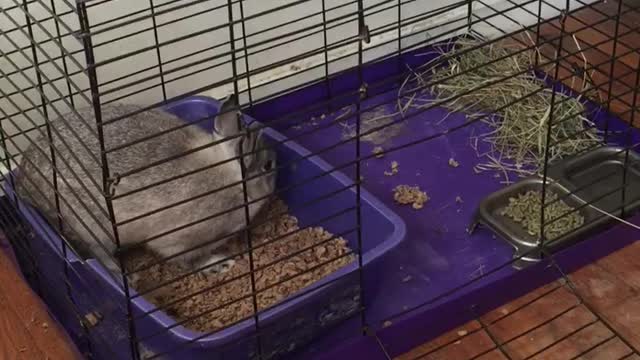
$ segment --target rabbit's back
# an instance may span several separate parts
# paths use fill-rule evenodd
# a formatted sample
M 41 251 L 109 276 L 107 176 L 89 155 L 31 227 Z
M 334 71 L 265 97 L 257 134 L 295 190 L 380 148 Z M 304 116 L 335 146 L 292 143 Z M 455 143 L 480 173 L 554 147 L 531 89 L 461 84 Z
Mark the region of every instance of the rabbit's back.
M 180 156 L 190 149 L 211 143 L 211 135 L 196 126 L 183 126 L 179 130 L 168 131 L 185 124 L 179 118 L 159 110 L 149 110 L 103 125 L 103 135 L 110 175 L 123 178 L 115 185 L 116 195 L 132 191 L 131 195 L 112 201 L 117 222 L 125 222 L 155 209 L 162 208 L 238 180 L 231 162 L 167 182 L 170 177 L 206 167 L 224 159 L 224 147 L 211 148 L 186 156 Z M 110 252 L 114 244 L 104 240 L 114 239 L 102 191 L 102 169 L 97 127 L 92 108 L 77 110 L 82 119 L 72 113 L 51 122 L 53 143 L 56 149 L 57 187 L 61 198 L 60 211 L 64 219 L 69 222 L 75 231 L 66 233 L 68 237 L 75 239 L 81 252 L 87 241 L 101 239 Z M 130 243 L 144 239 L 151 234 L 169 231 L 180 223 L 188 223 L 213 212 L 222 204 L 232 205 L 240 199 L 238 186 L 234 186 L 225 191 L 212 194 L 123 225 L 119 229 L 122 243 Z M 52 224 L 56 225 L 57 210 L 54 201 L 52 164 L 46 135 L 40 137 L 25 153 L 26 160 L 22 160 L 18 176 L 18 192 L 41 210 Z M 102 107 L 103 122 L 118 118 L 139 110 L 139 106 L 118 104 Z M 200 234 L 192 234 L 195 240 Z M 146 187 L 143 191 L 133 192 Z

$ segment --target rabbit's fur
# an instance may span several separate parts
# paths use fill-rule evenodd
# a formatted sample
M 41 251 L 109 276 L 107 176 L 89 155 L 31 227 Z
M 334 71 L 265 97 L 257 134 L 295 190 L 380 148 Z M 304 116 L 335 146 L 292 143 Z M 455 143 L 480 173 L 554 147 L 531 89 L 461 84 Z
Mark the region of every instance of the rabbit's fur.
M 238 156 L 242 143 L 247 178 L 270 171 L 265 175 L 247 181 L 248 201 L 263 199 L 248 206 L 251 220 L 264 205 L 275 188 L 275 153 L 271 150 L 260 151 L 251 155 L 246 154 L 256 149 L 265 149 L 261 133 L 253 130 L 244 135 L 130 175 L 125 173 L 153 163 L 182 154 L 186 151 L 244 132 L 245 128 L 238 126 L 235 97 L 231 96 L 222 104 L 219 115 L 213 120 L 216 131 L 212 134 L 193 124 L 106 154 L 111 176 L 124 174 L 115 186 L 115 196 L 167 179 L 172 176 L 203 168 Z M 100 150 L 93 108 L 78 109 L 79 115 L 90 125 L 91 131 L 77 116 L 70 114 L 64 115 L 64 119 L 94 155 L 95 160 L 61 120 L 52 121 L 51 125 L 61 136 L 52 131 L 53 143 L 56 149 L 57 181 L 63 225 L 64 234 L 83 257 L 96 257 L 112 271 L 118 271 L 112 227 L 102 192 L 102 168 L 100 164 Z M 121 246 L 126 247 L 184 225 L 185 228 L 147 242 L 146 246 L 163 257 L 171 256 L 236 231 L 245 226 L 245 202 L 242 183 L 225 189 L 117 227 Z M 153 210 L 170 205 L 242 180 L 240 161 L 237 159 L 112 201 L 116 222 L 122 222 Z M 52 166 L 47 136 L 40 136 L 24 153 L 16 178 L 17 194 L 39 210 L 52 226 L 58 224 L 52 184 Z M 103 126 L 103 137 L 106 150 L 185 124 L 182 120 L 162 110 L 148 110 Z M 231 265 L 232 261 L 220 262 L 224 257 L 214 251 L 226 242 L 228 238 L 172 258 L 192 269 L 221 262 L 206 269 L 217 272 Z M 103 121 L 129 114 L 142 108 L 133 105 L 117 104 L 102 107 Z M 214 216 L 235 207 L 239 209 L 219 216 Z M 83 165 L 95 183 L 94 185 L 79 164 Z M 190 226 L 186 225 L 208 217 L 214 217 Z M 77 176 L 73 175 L 61 159 L 65 160 Z M 107 251 L 97 245 L 96 239 L 104 244 Z M 70 150 L 61 142 L 60 137 L 69 145 Z M 98 204 L 87 195 L 91 193 Z M 70 155 L 75 154 L 79 162 Z M 85 222 L 87 229 L 79 220 Z

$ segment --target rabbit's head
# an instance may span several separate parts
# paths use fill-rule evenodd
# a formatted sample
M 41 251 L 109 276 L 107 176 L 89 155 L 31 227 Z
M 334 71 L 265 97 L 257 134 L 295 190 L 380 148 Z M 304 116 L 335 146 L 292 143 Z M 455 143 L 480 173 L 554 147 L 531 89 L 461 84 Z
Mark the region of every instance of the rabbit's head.
M 214 139 L 219 140 L 232 136 L 243 135 L 227 141 L 228 147 L 232 149 L 231 154 L 235 161 L 240 165 L 240 155 L 244 154 L 245 177 L 251 179 L 247 181 L 248 196 L 252 199 L 257 199 L 273 194 L 276 183 L 276 152 L 265 141 L 262 130 L 257 122 L 246 124 L 244 116 L 237 108 L 236 97 L 231 94 L 222 104 L 214 121 Z

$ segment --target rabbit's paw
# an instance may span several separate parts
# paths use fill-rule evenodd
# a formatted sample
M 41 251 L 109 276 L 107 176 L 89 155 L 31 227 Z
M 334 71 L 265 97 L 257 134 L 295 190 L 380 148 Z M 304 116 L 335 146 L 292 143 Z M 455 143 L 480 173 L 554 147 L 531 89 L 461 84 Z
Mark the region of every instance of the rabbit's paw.
M 224 273 L 230 270 L 235 264 L 235 260 L 231 259 L 225 259 L 228 257 L 221 255 L 211 255 L 202 265 L 207 266 L 204 272 L 209 273 Z

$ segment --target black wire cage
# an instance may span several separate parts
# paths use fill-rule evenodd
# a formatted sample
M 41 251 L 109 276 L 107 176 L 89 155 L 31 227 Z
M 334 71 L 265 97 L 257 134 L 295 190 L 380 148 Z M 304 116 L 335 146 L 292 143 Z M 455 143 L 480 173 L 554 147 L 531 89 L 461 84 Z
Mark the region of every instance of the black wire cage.
M 555 277 L 573 292 L 582 307 L 587 305 L 564 273 L 621 245 L 600 239 L 616 227 L 634 228 L 633 216 L 640 203 L 640 157 L 635 148 L 640 136 L 634 125 L 640 70 L 637 26 L 622 16 L 640 11 L 632 3 L 579 0 L 308 0 L 271 2 L 252 0 L 155 0 L 132 2 L 109 0 L 5 0 L 0 6 L 0 140 L 2 152 L 2 226 L 24 275 L 88 359 L 237 359 L 309 358 L 362 338 L 373 339 L 382 356 L 390 358 Z M 600 317 L 596 318 L 629 347 L 628 357 L 639 352 Z M 499 341 L 475 359 L 497 349 L 509 360 Z

